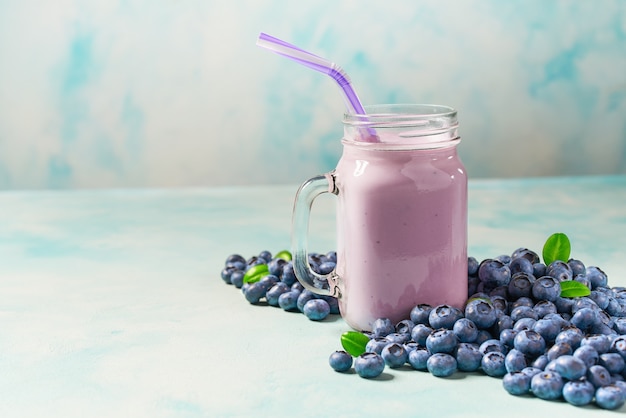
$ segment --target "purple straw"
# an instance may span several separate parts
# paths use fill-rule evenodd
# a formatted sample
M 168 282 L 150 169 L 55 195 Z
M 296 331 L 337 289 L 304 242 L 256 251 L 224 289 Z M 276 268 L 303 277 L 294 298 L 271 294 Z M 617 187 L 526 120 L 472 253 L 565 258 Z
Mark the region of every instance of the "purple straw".
M 328 75 L 335 80 L 341 89 L 344 96 L 344 100 L 349 114 L 362 115 L 366 114 L 362 105 L 356 93 L 352 87 L 349 77 L 338 65 L 277 38 L 276 38 L 261 32 L 257 41 L 257 45 L 273 51 L 278 54 L 286 57 L 300 64 L 317 71 Z M 378 142 L 378 138 L 375 132 L 372 128 L 367 128 L 367 135 L 362 135 L 362 140 L 369 142 Z

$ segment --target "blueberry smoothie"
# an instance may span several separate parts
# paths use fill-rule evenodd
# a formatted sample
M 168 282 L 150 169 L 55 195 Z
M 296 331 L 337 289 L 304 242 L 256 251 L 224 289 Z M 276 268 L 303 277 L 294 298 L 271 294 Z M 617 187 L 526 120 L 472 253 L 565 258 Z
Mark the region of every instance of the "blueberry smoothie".
M 454 145 L 430 149 L 397 150 L 375 149 L 344 141 L 343 154 L 334 174 L 338 196 L 337 215 L 337 271 L 340 293 L 339 303 L 342 316 L 349 325 L 358 330 L 370 330 L 374 319 L 387 317 L 395 323 L 407 317 L 414 306 L 421 303 L 434 304 L 448 304 L 461 309 L 467 297 L 467 177 Z

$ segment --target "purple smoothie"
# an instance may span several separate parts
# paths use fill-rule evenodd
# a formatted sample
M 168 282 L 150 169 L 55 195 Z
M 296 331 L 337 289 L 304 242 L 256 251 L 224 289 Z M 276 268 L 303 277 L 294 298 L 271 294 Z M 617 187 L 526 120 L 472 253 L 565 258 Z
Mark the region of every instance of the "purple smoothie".
M 447 304 L 461 308 L 467 297 L 467 177 L 454 145 L 438 149 L 389 151 L 364 148 L 344 140 L 343 154 L 335 172 L 338 191 L 337 220 L 337 273 L 340 278 L 341 295 L 339 302 L 342 316 L 349 325 L 358 330 L 370 330 L 374 319 L 388 317 L 395 323 L 408 317 L 412 308 L 418 303 Z

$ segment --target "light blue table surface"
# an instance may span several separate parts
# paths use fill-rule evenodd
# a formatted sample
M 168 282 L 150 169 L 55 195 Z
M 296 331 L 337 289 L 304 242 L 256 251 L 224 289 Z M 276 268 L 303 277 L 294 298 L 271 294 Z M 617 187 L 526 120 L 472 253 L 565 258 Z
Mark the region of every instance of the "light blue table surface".
M 492 416 L 614 416 L 614 412 L 506 395 L 499 380 L 479 374 L 459 374 L 445 380 L 409 369 L 387 370 L 381 379 L 371 380 L 333 372 L 327 364 L 329 354 L 340 347 L 340 335 L 350 328 L 338 317 L 318 323 L 274 307 L 248 305 L 240 291 L 224 283 L 219 276 L 225 257 L 234 252 L 249 257 L 264 249 L 275 252 L 289 247 L 292 201 L 297 185 L 240 188 L 153 190 L 43 191 L 0 192 L 0 417 L 46 416 L 83 417 L 355 416 L 477 417 Z M 481 259 L 511 252 L 522 245 L 539 252 L 546 238 L 555 231 L 566 232 L 572 241 L 572 256 L 590 265 L 600 266 L 608 275 L 610 285 L 626 285 L 626 176 L 470 181 L 469 254 Z M 313 209 L 311 249 L 322 251 L 334 249 L 334 199 L 327 195 Z

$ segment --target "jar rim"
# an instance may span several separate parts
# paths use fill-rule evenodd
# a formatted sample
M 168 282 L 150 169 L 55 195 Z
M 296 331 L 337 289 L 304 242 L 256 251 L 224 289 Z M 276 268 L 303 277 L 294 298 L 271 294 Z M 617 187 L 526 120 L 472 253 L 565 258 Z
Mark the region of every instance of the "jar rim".
M 449 106 L 432 104 L 379 104 L 364 106 L 365 114 L 353 114 L 345 113 L 343 119 L 343 124 L 348 125 L 361 127 L 382 128 L 388 127 L 411 126 L 429 128 L 429 121 L 436 120 L 439 122 L 438 128 L 454 128 L 458 126 L 457 113 L 456 109 Z

